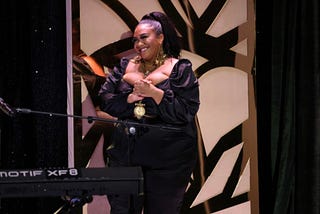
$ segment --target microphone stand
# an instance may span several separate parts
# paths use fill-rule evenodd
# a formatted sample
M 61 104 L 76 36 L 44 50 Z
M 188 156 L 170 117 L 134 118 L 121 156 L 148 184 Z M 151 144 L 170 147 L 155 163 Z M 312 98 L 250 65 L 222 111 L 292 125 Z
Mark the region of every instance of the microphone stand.
M 51 112 L 37 111 L 29 109 L 23 108 L 15 108 L 16 113 L 29 114 L 36 114 L 47 115 L 51 117 L 54 116 L 67 117 L 76 118 L 84 120 L 87 120 L 90 124 L 94 121 L 98 121 L 115 124 L 121 124 L 126 126 L 124 127 L 129 127 L 128 130 L 131 134 L 135 134 L 135 130 L 134 126 L 141 127 L 157 128 L 161 129 L 165 129 L 175 131 L 179 131 L 182 129 L 178 127 L 165 126 L 161 125 L 145 124 L 131 121 L 117 120 L 109 119 L 92 116 L 83 116 L 67 114 L 57 113 Z
M 66 117 L 79 118 L 77 119 L 87 120 L 90 124 L 94 121 L 101 121 L 107 123 L 116 125 L 120 124 L 124 126 L 124 129 L 128 137 L 129 144 L 128 147 L 128 154 L 130 154 L 130 149 L 132 147 L 132 143 L 130 143 L 134 140 L 134 136 L 136 133 L 136 128 L 134 127 L 144 127 L 163 129 L 174 131 L 179 131 L 182 129 L 179 127 L 175 127 L 159 125 L 148 124 L 130 121 L 118 120 L 109 119 L 92 116 L 83 116 L 67 114 L 55 113 L 51 112 L 37 111 L 29 109 L 23 108 L 15 108 L 14 111 L 16 113 L 30 114 L 34 114 L 49 115 L 50 117 L 55 116 Z M 130 165 L 130 155 L 128 157 L 128 165 Z
M 181 128 L 160 125 L 156 125 L 140 123 L 131 121 L 116 120 L 96 117 L 94 116 L 83 116 L 67 114 L 57 113 L 51 112 L 37 111 L 25 108 L 13 108 L 14 114 L 8 116 L 14 117 L 16 113 L 25 114 L 30 114 L 47 115 L 51 117 L 53 116 L 66 117 L 76 118 L 86 120 L 90 123 L 94 121 L 101 121 L 107 123 L 111 123 L 115 125 L 121 124 L 125 126 L 126 132 L 128 136 L 128 140 L 131 141 L 133 140 L 133 136 L 137 133 L 135 127 L 144 127 L 164 129 L 175 131 L 181 130 Z M 66 201 L 65 204 L 54 214 L 59 214 L 72 213 L 75 208 L 80 206 L 84 206 L 86 203 L 90 203 L 93 197 L 86 195 L 79 197 L 74 197 Z M 127 148 L 130 149 L 130 142 Z M 130 157 L 128 161 L 130 162 Z
M 58 209 L 54 214 L 72 214 L 72 213 L 76 214 L 77 212 L 78 211 L 73 212 L 75 209 L 83 206 L 87 203 L 89 203 L 93 201 L 93 197 L 90 195 L 82 195 L 84 196 L 76 197 L 66 198 L 62 200 L 65 200 L 65 204 Z

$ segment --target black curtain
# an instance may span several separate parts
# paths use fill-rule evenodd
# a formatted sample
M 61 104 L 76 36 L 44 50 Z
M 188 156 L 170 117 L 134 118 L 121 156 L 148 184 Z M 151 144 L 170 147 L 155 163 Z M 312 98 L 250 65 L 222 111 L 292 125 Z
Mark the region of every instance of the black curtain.
M 267 214 L 302 213 L 315 214 L 320 213 L 320 134 L 319 112 L 320 108 L 320 94 L 319 41 L 320 36 L 319 29 L 320 19 L 319 12 L 319 0 L 302 1 L 298 0 L 276 0 L 271 2 L 257 2 L 257 88 L 258 130 L 259 179 L 260 203 L 260 214 Z
M 0 2 L 0 26 L 1 30 L 0 37 L 1 46 L 0 51 L 1 55 L 0 72 L 0 97 L 13 108 L 25 108 L 36 111 L 60 113 L 65 114 L 67 106 L 67 84 L 66 47 L 66 2 L 53 0 L 35 0 L 25 1 L 11 0 Z M 67 137 L 67 119 L 63 117 L 48 116 L 44 114 L 17 114 L 12 118 L 1 111 L 0 116 L 1 161 L 0 165 L 1 169 L 35 169 L 44 168 L 67 167 L 68 146 Z M 0 214 L 7 213 L 11 214 L 18 213 L 52 213 L 63 204 L 62 198 L 52 197 L 46 198 L 42 197 L 24 198 L 0 198 Z

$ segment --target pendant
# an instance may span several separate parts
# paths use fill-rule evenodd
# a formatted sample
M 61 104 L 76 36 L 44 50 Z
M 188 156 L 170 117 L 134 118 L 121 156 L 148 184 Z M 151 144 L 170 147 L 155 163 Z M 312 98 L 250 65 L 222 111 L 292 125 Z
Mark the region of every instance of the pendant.
M 135 104 L 134 113 L 134 115 L 138 118 L 136 119 L 140 119 L 144 116 L 146 111 L 145 110 L 144 106 L 146 105 L 144 104 L 140 101 L 139 102 Z
M 144 72 L 144 77 L 147 77 L 149 75 L 150 71 L 148 71 L 148 70 Z

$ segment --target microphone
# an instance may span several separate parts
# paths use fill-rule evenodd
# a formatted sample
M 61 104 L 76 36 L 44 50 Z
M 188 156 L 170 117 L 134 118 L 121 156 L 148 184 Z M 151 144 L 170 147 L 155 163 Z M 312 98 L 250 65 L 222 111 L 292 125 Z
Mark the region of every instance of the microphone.
M 7 115 L 11 117 L 12 117 L 16 114 L 16 110 L 14 108 L 10 107 L 10 105 L 4 102 L 4 101 L 0 96 L 0 107 L 1 111 L 5 113 Z
M 133 135 L 137 134 L 136 133 L 136 128 L 134 127 L 130 127 L 129 129 L 129 133 Z

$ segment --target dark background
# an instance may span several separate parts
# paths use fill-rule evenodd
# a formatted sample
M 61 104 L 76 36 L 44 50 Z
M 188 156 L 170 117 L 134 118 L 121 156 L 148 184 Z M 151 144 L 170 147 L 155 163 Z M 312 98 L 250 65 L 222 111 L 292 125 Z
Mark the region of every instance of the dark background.
M 260 214 L 307 213 L 320 213 L 320 175 L 319 108 L 320 96 L 319 35 L 319 2 L 315 0 L 306 1 L 290 0 L 275 0 L 256 2 L 256 86 L 258 125 L 258 145 Z M 67 101 L 66 94 L 66 48 L 65 1 L 45 0 L 36 0 L 24 1 L 13 0 L 0 2 L 0 25 L 1 29 L 0 97 L 12 106 L 48 112 L 66 113 Z M 55 167 L 67 167 L 67 122 L 66 118 L 29 114 L 18 114 L 14 119 L 0 112 L 1 156 L 0 169 Z M 61 198 L 40 198 L 0 199 L 0 213 L 52 213 L 63 204 Z
M 67 108 L 66 59 L 66 1 L 44 1 L 40 0 L 22 1 L 12 0 L 14 1 L 0 1 L 0 26 L 1 30 L 0 37 L 1 46 L 0 51 L 1 55 L 0 72 L 0 97 L 13 107 L 26 108 L 38 111 L 65 113 Z M 68 145 L 67 138 L 67 119 L 62 117 L 50 117 L 45 115 L 29 114 L 19 114 L 15 117 L 11 118 L 1 112 L 0 116 L 1 140 L 1 169 L 23 169 L 53 167 L 67 167 L 67 149 Z M 25 198 L 1 199 L 0 214 L 26 213 L 52 213 L 64 203 L 60 198 L 45 198 Z

